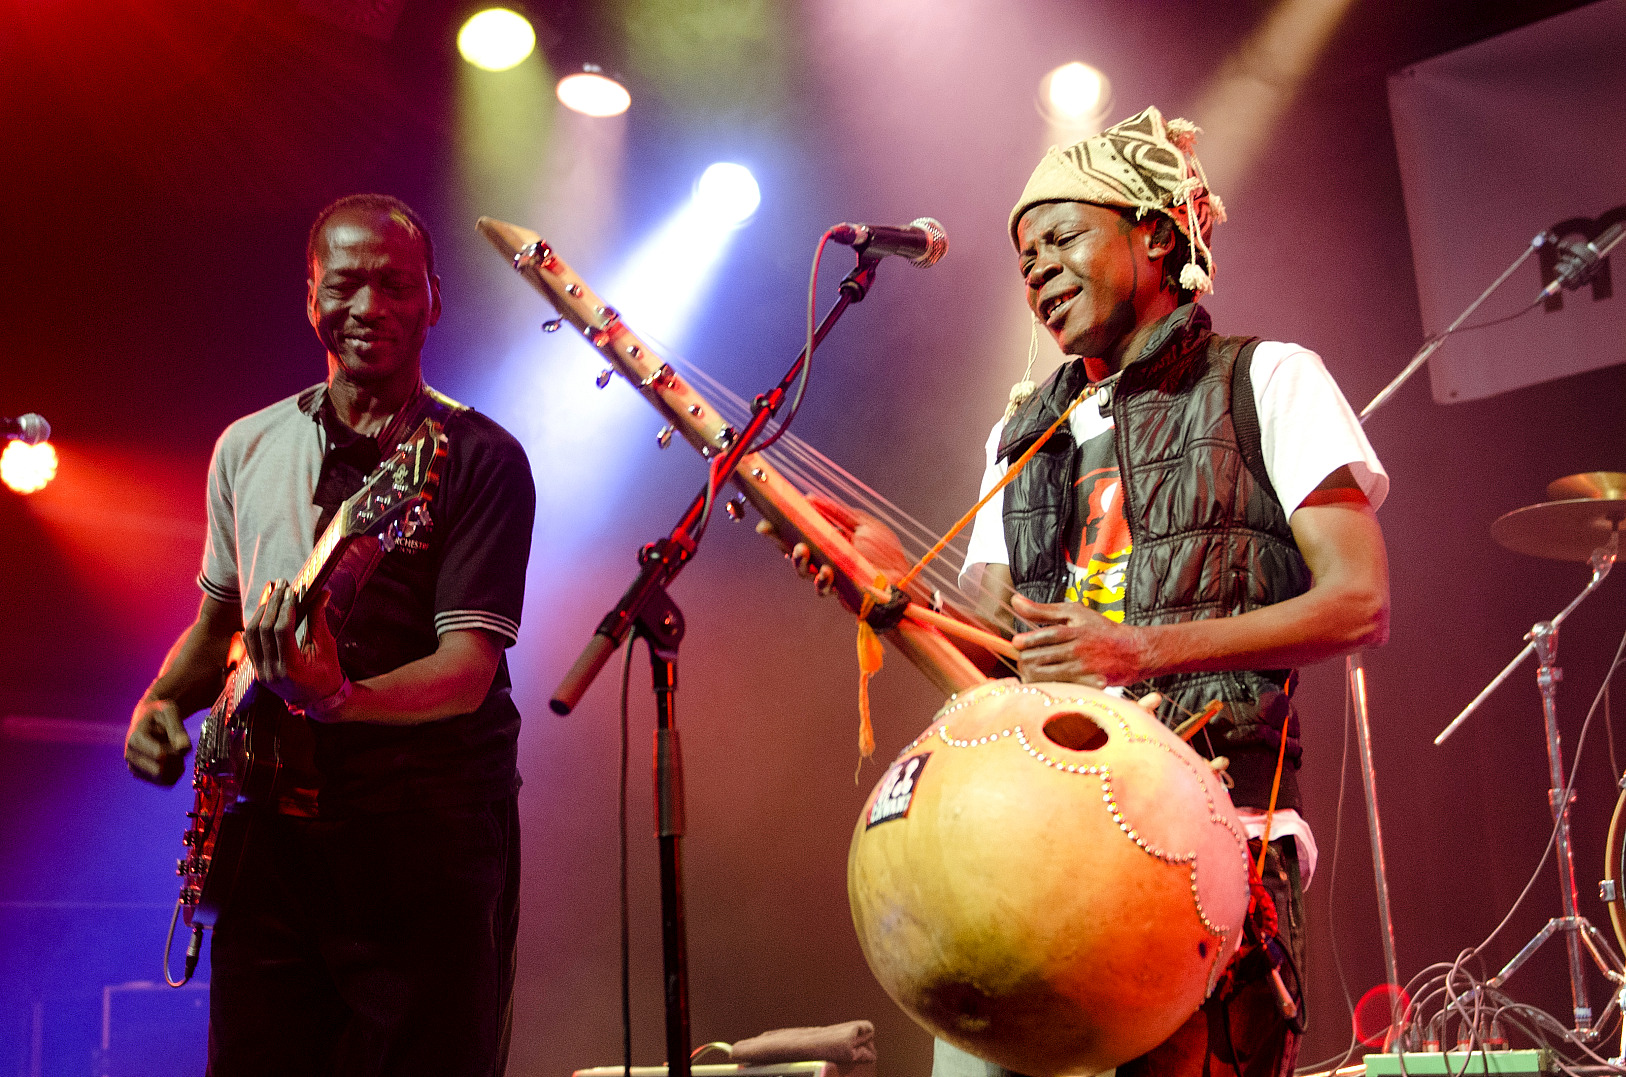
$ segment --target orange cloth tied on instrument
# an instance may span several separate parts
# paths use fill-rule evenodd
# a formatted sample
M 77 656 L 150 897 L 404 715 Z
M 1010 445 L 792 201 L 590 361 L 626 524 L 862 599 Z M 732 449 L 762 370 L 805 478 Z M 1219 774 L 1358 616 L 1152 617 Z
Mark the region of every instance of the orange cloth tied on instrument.
M 859 746 L 862 759 L 868 760 L 874 753 L 875 742 L 868 695 L 868 684 L 871 677 L 882 669 L 884 661 L 884 651 L 879 638 L 867 618 L 876 605 L 874 593 L 865 593 L 858 616 L 857 653 L 860 673 L 859 690 L 859 705 L 860 719 Z M 884 575 L 876 575 L 875 587 L 889 592 L 890 586 Z

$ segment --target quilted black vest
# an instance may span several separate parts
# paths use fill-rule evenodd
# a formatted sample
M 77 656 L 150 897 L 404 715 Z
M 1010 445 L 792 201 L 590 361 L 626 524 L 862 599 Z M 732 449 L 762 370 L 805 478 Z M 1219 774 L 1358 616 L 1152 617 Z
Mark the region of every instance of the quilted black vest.
M 1304 593 L 1312 580 L 1263 466 L 1249 370 L 1252 340 L 1212 334 L 1206 312 L 1187 305 L 1168 317 L 1102 402 L 1114 418 L 1116 451 L 1132 548 L 1126 572 L 1125 623 L 1156 625 L 1235 615 Z M 1263 809 L 1267 805 L 1282 728 L 1287 729 L 1289 766 L 1284 772 L 1278 808 L 1297 807 L 1298 727 L 1289 698 L 1297 674 L 1292 669 L 1167 675 L 1143 684 L 1166 697 L 1159 716 L 1172 727 L 1217 698 L 1228 706 L 1192 743 L 1202 754 L 1228 756 L 1235 804 Z M 1037 602 L 1061 601 L 1069 575 L 1064 540 L 1075 504 L 1076 445 L 1064 424 L 1005 490 L 1004 524 L 1012 576 L 1019 591 Z M 997 455 L 1008 463 L 1026 451 L 1088 383 L 1081 360 L 1067 363 L 1007 421 Z

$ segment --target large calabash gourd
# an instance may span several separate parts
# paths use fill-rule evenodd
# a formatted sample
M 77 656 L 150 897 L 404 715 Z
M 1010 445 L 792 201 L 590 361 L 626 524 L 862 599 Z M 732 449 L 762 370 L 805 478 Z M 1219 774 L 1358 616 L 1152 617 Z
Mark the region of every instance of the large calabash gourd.
M 1221 781 L 1193 750 L 1136 703 L 1079 685 L 1006 682 L 988 683 L 950 699 L 922 736 L 896 759 L 865 803 L 849 853 L 849 897 L 862 950 L 880 983 L 903 1009 L 932 1032 L 977 1056 L 1034 1077 L 1101 1073 L 1163 1042 L 1198 1008 L 1224 970 L 1239 942 L 1249 894 L 1246 837 Z

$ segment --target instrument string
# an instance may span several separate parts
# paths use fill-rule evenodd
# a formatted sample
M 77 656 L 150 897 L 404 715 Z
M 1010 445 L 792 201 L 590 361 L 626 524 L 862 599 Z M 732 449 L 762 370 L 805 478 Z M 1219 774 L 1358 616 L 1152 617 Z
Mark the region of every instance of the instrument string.
M 922 554 L 941 542 L 935 531 L 800 437 L 787 431 L 764 456 L 801 489 L 858 508 L 887 526 L 896 535 L 906 555 L 918 564 Z M 749 420 L 751 408 L 745 400 L 698 365 L 653 341 L 662 348 L 663 357 L 705 390 L 713 405 L 728 422 L 740 427 Z M 943 606 L 976 621 L 977 600 L 960 586 L 957 572 L 934 561 L 928 562 L 919 575 Z M 959 536 L 945 548 L 962 565 L 966 557 L 966 538 Z M 1026 626 L 1005 600 L 998 606 L 1020 626 Z

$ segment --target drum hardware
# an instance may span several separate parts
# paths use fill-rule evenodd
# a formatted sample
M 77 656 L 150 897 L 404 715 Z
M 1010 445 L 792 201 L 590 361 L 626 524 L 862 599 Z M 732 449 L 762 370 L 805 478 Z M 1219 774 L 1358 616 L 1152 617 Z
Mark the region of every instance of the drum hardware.
M 1537 623 L 1525 636 L 1526 646 L 1433 741 L 1439 746 L 1533 653 L 1538 657 L 1537 682 L 1541 697 L 1550 777 L 1548 800 L 1554 819 L 1562 915 L 1551 919 L 1486 985 L 1498 989 L 1551 937 L 1563 933 L 1569 966 L 1575 1032 L 1589 1038 L 1602 1028 L 1602 1018 L 1595 1025 L 1584 979 L 1583 947 L 1597 968 L 1616 988 L 1603 1017 L 1618 1006 L 1626 1012 L 1626 966 L 1597 928 L 1578 912 L 1569 808 L 1575 799 L 1565 772 L 1556 713 L 1556 688 L 1563 675 L 1557 664 L 1558 633 L 1563 622 L 1605 579 L 1617 559 L 1622 521 L 1626 519 L 1626 474 L 1599 472 L 1568 476 L 1549 485 L 1548 495 L 1559 499 L 1513 511 L 1498 519 L 1492 529 L 1493 537 L 1506 548 L 1536 556 L 1589 562 L 1593 573 L 1582 591 L 1556 617 Z M 1610 905 L 1618 933 L 1621 925 L 1614 905 Z M 1623 1026 L 1622 1057 L 1626 1059 L 1626 1030 Z M 1613 867 L 1606 864 L 1607 880 L 1614 880 Z M 1576 555 L 1583 544 L 1590 546 L 1586 555 Z

